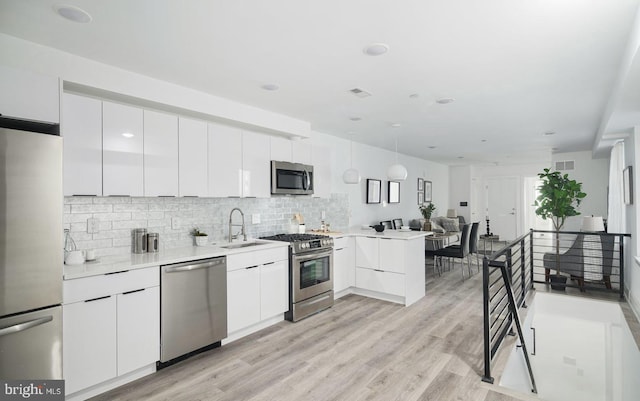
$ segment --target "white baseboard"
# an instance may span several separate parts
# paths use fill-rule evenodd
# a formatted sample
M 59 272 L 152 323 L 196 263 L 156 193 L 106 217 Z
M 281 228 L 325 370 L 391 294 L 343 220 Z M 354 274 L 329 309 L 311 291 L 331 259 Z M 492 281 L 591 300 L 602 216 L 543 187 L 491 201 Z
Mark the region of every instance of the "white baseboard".
M 284 313 L 281 313 L 273 317 L 266 319 L 257 323 L 253 325 L 236 331 L 228 334 L 227 338 L 222 340 L 222 345 L 228 344 L 241 338 L 273 325 L 280 322 L 284 320 Z
M 154 363 L 123 375 L 93 386 L 65 396 L 65 401 L 82 401 L 98 395 L 148 375 L 156 372 L 156 365 Z

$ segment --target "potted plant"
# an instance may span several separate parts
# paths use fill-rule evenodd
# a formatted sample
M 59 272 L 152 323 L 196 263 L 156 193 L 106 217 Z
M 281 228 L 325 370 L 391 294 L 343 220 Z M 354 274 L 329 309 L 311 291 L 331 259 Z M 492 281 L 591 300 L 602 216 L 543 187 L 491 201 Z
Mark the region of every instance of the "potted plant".
M 195 242 L 197 246 L 206 246 L 208 243 L 208 234 L 201 231 L 196 227 L 191 231 L 191 235 L 195 238 Z
M 539 194 L 535 202 L 535 213 L 543 219 L 551 219 L 555 231 L 556 265 L 556 274 L 550 277 L 552 289 L 561 290 L 565 289 L 567 277 L 560 274 L 559 258 L 560 252 L 560 244 L 559 233 L 566 220 L 568 217 L 581 215 L 577 208 L 586 196 L 586 193 L 582 192 L 582 184 L 569 178 L 567 174 L 562 174 L 558 171 L 551 172 L 547 167 L 543 173 L 539 173 L 538 177 L 543 181 L 539 188 L 538 186 Z
M 431 229 L 431 224 L 430 219 L 433 213 L 436 209 L 436 207 L 433 203 L 429 202 L 420 206 L 419 209 L 421 213 L 425 220 L 423 223 L 423 230 L 426 231 L 430 231 Z

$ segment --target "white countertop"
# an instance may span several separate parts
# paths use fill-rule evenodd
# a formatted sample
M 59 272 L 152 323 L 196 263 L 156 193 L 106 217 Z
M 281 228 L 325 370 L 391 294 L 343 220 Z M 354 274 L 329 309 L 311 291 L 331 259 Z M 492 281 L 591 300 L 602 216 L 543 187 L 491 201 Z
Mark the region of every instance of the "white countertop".
M 155 253 L 132 254 L 111 256 L 103 257 L 94 262 L 88 262 L 78 265 L 64 265 L 64 280 L 70 280 L 85 277 L 100 275 L 121 271 L 137 269 L 168 264 L 179 263 L 208 258 L 281 247 L 288 247 L 288 242 L 260 240 L 260 245 L 234 249 L 226 249 L 219 246 L 224 244 L 219 244 L 199 247 L 194 246 L 168 249 Z
M 397 239 L 410 240 L 432 235 L 434 232 L 426 231 L 399 230 L 387 229 L 380 233 L 376 232 L 373 228 L 363 229 L 359 227 L 353 227 L 344 232 L 330 232 L 326 233 L 318 232 L 312 232 L 315 234 L 327 235 L 335 237 L 354 236 L 361 236 L 376 237 L 392 239 Z

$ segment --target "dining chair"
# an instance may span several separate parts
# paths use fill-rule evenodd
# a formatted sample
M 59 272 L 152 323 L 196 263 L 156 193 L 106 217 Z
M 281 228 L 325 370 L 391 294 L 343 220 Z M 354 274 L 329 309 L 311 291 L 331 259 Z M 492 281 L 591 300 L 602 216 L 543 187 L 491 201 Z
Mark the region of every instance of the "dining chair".
M 479 273 L 479 268 L 481 263 L 480 258 L 478 251 L 479 231 L 479 222 L 471 223 L 471 228 L 469 238 L 469 253 L 467 256 L 468 259 L 473 255 L 477 256 L 476 257 L 477 266 L 477 270 Z M 452 247 L 461 247 L 457 243 L 456 245 L 452 245 Z M 471 269 L 470 260 L 468 260 L 469 265 L 469 270 Z
M 385 229 L 393 229 L 392 221 L 390 220 L 386 220 L 388 221 L 380 221 L 380 224 L 384 226 Z
M 392 219 L 393 229 L 397 230 L 401 229 L 401 228 L 403 224 L 403 220 L 400 218 L 396 219 Z
M 459 246 L 452 245 L 435 251 L 433 256 L 437 256 L 450 259 L 460 259 L 461 261 L 462 277 L 464 281 L 464 262 L 466 258 L 468 266 L 470 276 L 470 264 L 468 259 L 469 251 L 469 241 L 471 228 L 472 224 L 466 224 L 462 227 L 461 232 L 462 232 Z

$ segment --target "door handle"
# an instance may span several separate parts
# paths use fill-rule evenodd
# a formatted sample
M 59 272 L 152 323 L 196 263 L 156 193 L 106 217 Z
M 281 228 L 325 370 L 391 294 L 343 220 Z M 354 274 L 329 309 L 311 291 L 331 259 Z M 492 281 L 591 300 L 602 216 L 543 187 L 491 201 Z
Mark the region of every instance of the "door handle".
M 27 330 L 34 327 L 44 324 L 53 320 L 53 316 L 47 316 L 14 325 L 1 329 L 0 330 L 0 337 L 6 335 Z

